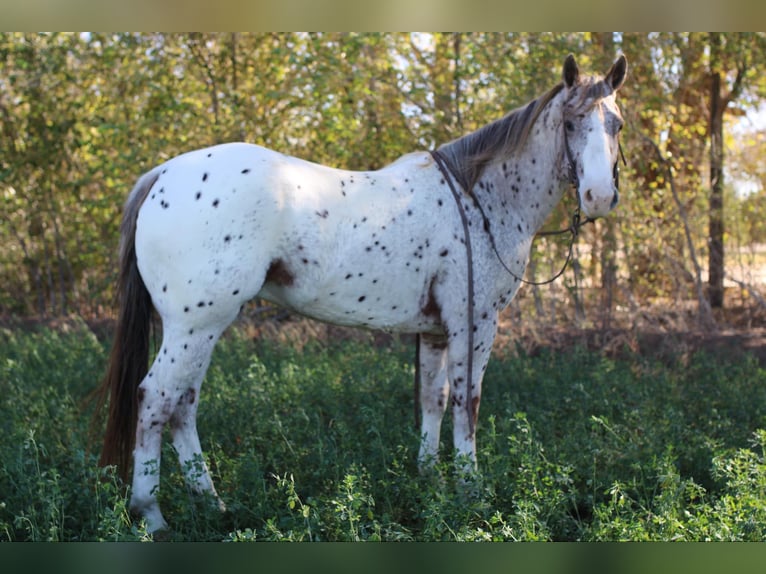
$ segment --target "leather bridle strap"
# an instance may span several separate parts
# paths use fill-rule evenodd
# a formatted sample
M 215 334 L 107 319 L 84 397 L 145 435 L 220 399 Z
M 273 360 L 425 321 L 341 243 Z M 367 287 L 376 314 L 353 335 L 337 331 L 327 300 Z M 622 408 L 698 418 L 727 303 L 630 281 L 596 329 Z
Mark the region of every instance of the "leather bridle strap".
M 475 423 L 473 412 L 473 391 L 472 386 L 474 343 L 474 291 L 473 260 L 468 218 L 459 194 L 454 184 L 453 179 L 441 153 L 437 149 L 430 152 L 450 189 L 457 205 L 463 227 L 466 251 L 467 273 L 467 348 L 466 367 L 467 371 L 466 382 L 466 402 L 465 407 L 468 418 L 470 436 L 474 437 Z
M 569 143 L 566 125 L 564 128 L 564 135 L 565 151 L 568 163 L 569 179 L 572 186 L 577 190 L 579 189 L 579 177 L 575 160 Z M 578 197 L 578 205 L 579 203 L 579 195 Z

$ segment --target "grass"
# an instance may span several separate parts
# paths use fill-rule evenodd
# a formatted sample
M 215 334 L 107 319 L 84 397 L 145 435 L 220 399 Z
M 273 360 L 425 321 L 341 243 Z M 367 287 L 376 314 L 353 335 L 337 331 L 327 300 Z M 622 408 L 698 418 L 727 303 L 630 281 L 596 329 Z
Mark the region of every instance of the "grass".
M 753 359 L 730 361 L 708 354 L 661 361 L 631 354 L 615 360 L 580 348 L 529 356 L 522 353 L 493 359 L 486 375 L 478 431 L 479 477 L 459 477 L 450 461 L 451 428 L 448 415 L 443 430 L 443 461 L 433 474 L 420 476 L 415 465 L 419 437 L 413 425 L 412 350 L 398 344 L 380 349 L 361 343 L 315 343 L 299 349 L 254 342 L 233 334 L 219 344 L 202 391 L 198 425 L 206 457 L 228 511 L 222 515 L 187 490 L 168 440 L 163 448 L 161 501 L 174 540 L 240 541 L 267 540 L 766 540 L 766 371 Z M 105 365 L 106 345 L 84 327 L 64 332 L 47 329 L 0 331 L 0 540 L 142 540 L 151 538 L 127 512 L 126 490 L 110 469 L 99 469 L 88 443 L 89 412 L 83 412 L 80 403 L 100 377 Z

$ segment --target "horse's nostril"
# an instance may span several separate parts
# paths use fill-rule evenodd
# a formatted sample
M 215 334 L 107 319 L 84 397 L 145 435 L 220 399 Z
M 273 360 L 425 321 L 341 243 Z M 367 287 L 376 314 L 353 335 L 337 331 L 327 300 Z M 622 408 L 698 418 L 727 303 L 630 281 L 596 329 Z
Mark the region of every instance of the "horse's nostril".
M 616 191 L 615 190 L 613 197 L 610 208 L 614 208 L 617 205 L 619 201 L 619 193 Z
M 593 189 L 588 189 L 585 193 L 585 197 L 586 201 L 591 202 L 593 201 L 592 190 Z

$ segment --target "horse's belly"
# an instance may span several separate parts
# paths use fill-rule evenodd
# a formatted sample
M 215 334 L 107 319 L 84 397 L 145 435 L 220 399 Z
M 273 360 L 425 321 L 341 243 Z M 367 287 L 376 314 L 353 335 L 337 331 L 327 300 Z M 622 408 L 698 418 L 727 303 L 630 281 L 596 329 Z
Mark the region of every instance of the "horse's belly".
M 408 333 L 442 333 L 439 317 L 423 311 L 422 297 L 418 289 L 401 289 L 394 292 L 382 289 L 360 294 L 355 291 L 341 291 L 340 289 L 288 288 L 267 282 L 259 294 L 260 297 L 310 318 L 333 324 L 383 330 L 391 332 Z

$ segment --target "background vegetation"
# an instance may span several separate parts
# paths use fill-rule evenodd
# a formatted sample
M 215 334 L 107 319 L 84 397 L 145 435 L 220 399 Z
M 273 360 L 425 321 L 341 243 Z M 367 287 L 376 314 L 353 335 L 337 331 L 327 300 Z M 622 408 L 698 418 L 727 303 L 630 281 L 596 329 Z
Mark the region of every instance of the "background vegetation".
M 723 273 L 731 276 L 729 305 L 758 304 L 759 271 L 766 257 L 759 247 L 765 241 L 764 130 L 739 121 L 763 105 L 766 87 L 762 69 L 766 52 L 766 34 L 666 33 L 638 34 L 570 33 L 338 34 L 4 34 L 0 34 L 0 282 L 0 314 L 110 316 L 118 223 L 123 199 L 140 173 L 165 159 L 191 149 L 231 140 L 247 140 L 322 163 L 354 169 L 375 169 L 410 151 L 430 148 L 483 125 L 535 97 L 558 81 L 564 56 L 573 51 L 584 71 L 604 73 L 619 51 L 628 56 L 631 74 L 619 98 L 628 125 L 622 142 L 629 165 L 622 173 L 623 201 L 616 213 L 585 232 L 574 273 L 550 288 L 524 290 L 537 321 L 575 320 L 609 325 L 614 317 L 658 302 L 678 308 L 683 301 L 697 302 L 693 310 L 708 327 L 716 320 L 709 310 L 723 306 Z M 529 274 L 545 279 L 562 263 L 566 246 L 541 239 Z M 551 228 L 563 223 L 572 207 L 568 201 L 550 221 Z M 735 184 L 744 182 L 750 193 L 738 193 Z

